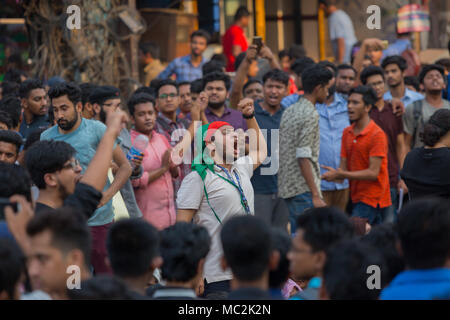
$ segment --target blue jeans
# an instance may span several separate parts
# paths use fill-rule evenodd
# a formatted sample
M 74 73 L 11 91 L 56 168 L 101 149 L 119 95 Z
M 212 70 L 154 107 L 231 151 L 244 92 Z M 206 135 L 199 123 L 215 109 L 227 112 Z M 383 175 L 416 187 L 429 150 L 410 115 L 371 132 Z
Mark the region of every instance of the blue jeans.
M 300 194 L 294 197 L 289 198 L 285 200 L 289 210 L 289 220 L 291 228 L 291 234 L 294 235 L 296 228 L 296 222 L 298 218 L 306 209 L 313 208 L 312 197 L 311 192 Z
M 373 226 L 374 225 L 381 224 L 388 211 L 389 207 L 383 208 L 381 208 L 378 206 L 375 208 L 364 203 L 360 202 L 359 202 L 355 204 L 354 203 L 352 214 L 352 216 L 368 219 L 368 223 Z

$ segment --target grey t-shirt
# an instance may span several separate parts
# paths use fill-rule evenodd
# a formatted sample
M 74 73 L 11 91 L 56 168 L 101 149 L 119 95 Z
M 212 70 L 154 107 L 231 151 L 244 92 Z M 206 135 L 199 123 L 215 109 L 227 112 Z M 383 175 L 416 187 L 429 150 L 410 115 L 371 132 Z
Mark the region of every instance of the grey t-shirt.
M 328 17 L 329 34 L 334 54 L 337 59 L 338 55 L 338 51 L 337 38 L 344 38 L 345 42 L 345 48 L 344 63 L 350 63 L 351 59 L 351 51 L 352 47 L 357 41 L 355 34 L 353 25 L 351 20 L 349 16 L 345 12 L 341 10 L 337 10 Z
M 432 115 L 439 109 L 450 109 L 450 102 L 443 99 L 443 106 L 440 108 L 436 108 L 431 105 L 424 99 L 408 105 L 403 116 L 403 120 L 404 132 L 408 134 L 413 136 L 412 148 L 415 148 L 425 146 L 421 140 L 420 135 L 423 132 L 424 126 L 429 120 Z M 421 112 L 419 117 L 416 121 L 414 114 L 414 109 L 416 105 L 420 107 Z

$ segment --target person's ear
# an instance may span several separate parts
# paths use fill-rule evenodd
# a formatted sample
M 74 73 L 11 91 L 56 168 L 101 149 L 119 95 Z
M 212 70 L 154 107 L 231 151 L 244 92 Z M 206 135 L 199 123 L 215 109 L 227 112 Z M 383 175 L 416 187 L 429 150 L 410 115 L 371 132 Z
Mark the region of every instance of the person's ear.
M 269 271 L 273 271 L 277 270 L 278 267 L 280 262 L 281 258 L 280 252 L 277 250 L 273 250 L 270 256 L 269 263 Z
M 51 187 L 56 187 L 58 182 L 57 181 L 55 174 L 56 173 L 45 173 L 43 179 L 44 177 L 44 180 L 45 184 Z
M 81 101 L 77 103 L 75 107 L 77 113 L 81 113 L 83 108 L 82 102 Z
M 83 267 L 85 263 L 85 260 L 83 252 L 79 249 L 72 249 L 67 255 L 67 259 L 68 265 L 75 265 L 79 267 L 81 269 L 82 265 Z
M 163 263 L 163 258 L 161 256 L 157 256 L 159 257 L 156 257 L 152 260 L 151 267 L 153 270 L 161 267 Z
M 111 262 L 108 256 L 106 257 L 105 258 L 105 265 L 111 270 L 112 270 L 111 263 Z
M 92 108 L 94 112 L 94 116 L 100 113 L 101 109 L 101 107 L 98 103 L 94 103 L 92 106 Z
M 322 284 L 319 290 L 319 300 L 330 300 L 328 293 L 327 293 L 324 280 L 322 280 Z
M 221 258 L 220 263 L 221 267 L 224 272 L 228 269 L 228 264 L 226 260 L 224 255 L 222 255 Z
M 21 98 L 21 105 L 23 109 L 27 109 L 28 108 L 27 99 L 25 98 Z
M 317 271 L 322 271 L 326 261 L 326 254 L 324 250 L 317 252 L 314 254 L 315 258 L 315 263 Z

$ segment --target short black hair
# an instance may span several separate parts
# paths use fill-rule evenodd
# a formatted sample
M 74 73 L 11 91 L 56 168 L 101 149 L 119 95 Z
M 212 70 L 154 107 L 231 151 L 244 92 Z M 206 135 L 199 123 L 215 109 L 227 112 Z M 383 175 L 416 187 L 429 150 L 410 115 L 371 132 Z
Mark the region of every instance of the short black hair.
M 435 60 L 435 64 L 439 65 L 447 69 L 448 70 L 450 70 L 450 58 L 444 58 L 440 59 L 436 61 Z
M 23 142 L 22 138 L 19 133 L 9 130 L 0 130 L 0 141 L 12 144 L 16 146 L 16 153 L 18 154 Z
M 25 157 L 25 161 L 27 169 L 30 174 L 33 181 L 39 189 L 46 189 L 46 184 L 44 178 L 45 174 L 55 172 L 62 169 L 65 163 L 75 156 L 76 150 L 71 145 L 64 141 L 48 140 L 43 140 L 33 144 L 27 151 Z
M 422 85 L 424 82 L 424 78 L 426 77 L 427 73 L 431 71 L 436 70 L 441 74 L 444 80 L 445 81 L 446 81 L 445 72 L 443 67 L 439 65 L 435 64 L 431 64 L 423 66 L 419 74 L 419 80 Z
M 287 257 L 289 251 L 291 247 L 291 238 L 286 231 L 280 228 L 273 227 L 271 228 L 272 240 L 271 247 L 273 251 L 278 251 L 280 256 L 278 265 L 277 269 L 269 272 L 269 288 L 279 288 L 283 286 L 287 280 L 289 276 L 289 267 L 290 263 Z
M 359 86 L 355 88 L 350 89 L 349 96 L 354 93 L 362 95 L 364 104 L 369 105 L 373 107 L 378 99 L 377 98 L 375 91 L 371 87 L 367 86 Z
M 144 275 L 149 272 L 153 259 L 159 256 L 159 235 L 157 229 L 145 220 L 134 218 L 132 219 L 123 219 L 113 224 L 108 232 L 106 242 L 106 246 L 113 273 L 119 277 L 130 278 L 138 277 Z
M 450 201 L 440 198 L 427 198 L 413 201 L 404 206 L 398 216 L 397 229 L 400 238 L 402 250 L 406 265 L 409 269 L 430 269 L 443 267 L 450 251 Z
M 9 299 L 14 299 L 15 289 L 20 280 L 21 276 L 24 272 L 25 261 L 25 257 L 21 249 L 15 242 L 10 239 L 4 238 L 0 238 L 0 293 L 5 291 Z
M 226 56 L 222 53 L 220 54 L 215 54 L 211 57 L 210 61 L 216 61 L 221 62 L 225 67 L 227 63 L 227 59 Z
M 175 80 L 169 79 L 164 79 L 159 82 L 157 87 L 156 88 L 156 95 L 158 98 L 160 89 L 164 86 L 172 86 L 176 88 L 177 94 L 178 92 L 178 85 Z
M 131 290 L 125 283 L 124 281 L 116 277 L 108 275 L 99 275 L 86 280 L 82 281 L 80 285 L 80 289 L 67 289 L 67 295 L 70 300 L 134 300 L 138 299 L 138 295 Z
M 352 69 L 351 70 L 355 73 L 355 77 L 357 73 L 355 68 L 352 66 L 348 64 L 341 64 L 337 66 L 336 76 L 338 75 L 339 71 L 344 70 Z
M 203 79 L 197 79 L 191 82 L 191 93 L 198 94 L 203 91 Z
M 3 97 L 3 98 L 0 102 L 0 110 L 1 110 L 7 113 L 10 117 L 12 121 L 12 125 L 14 128 L 18 127 L 20 120 L 22 109 L 21 102 L 19 98 L 15 96 L 11 95 L 10 95 Z
M 236 216 L 229 219 L 223 226 L 220 235 L 225 259 L 232 271 L 235 278 L 242 281 L 254 281 L 261 278 L 268 269 L 271 252 L 271 239 L 272 237 L 270 227 L 261 219 L 257 217 L 249 215 L 243 216 Z
M 160 57 L 160 48 L 156 43 L 149 41 L 151 42 L 144 42 L 139 44 L 139 49 L 145 54 L 149 53 L 153 59 L 159 59 Z
M 318 85 L 324 86 L 328 84 L 333 77 L 332 72 L 325 67 L 315 64 L 310 66 L 303 71 L 301 76 L 303 89 L 305 93 L 312 93 Z
M 404 76 L 404 81 L 405 85 L 409 85 L 414 87 L 418 93 L 419 91 L 420 93 L 420 83 L 417 77 L 415 76 L 406 76 L 405 78 Z
M 239 67 L 246 57 L 246 52 L 241 52 L 235 59 L 235 61 L 234 65 L 236 72 L 239 68 Z
M 392 64 L 396 64 L 402 72 L 403 71 L 407 69 L 407 63 L 406 59 L 401 56 L 397 55 L 391 55 L 393 56 L 389 56 L 383 59 L 382 64 L 382 68 L 385 69 L 388 65 Z
M 74 107 L 75 107 L 77 103 L 81 102 L 81 90 L 79 86 L 75 83 L 73 82 L 65 82 L 61 83 L 58 83 L 49 90 L 48 94 L 51 100 L 52 99 L 53 99 L 67 95 L 68 99 L 73 103 Z
M 154 88 L 153 88 L 146 86 L 141 86 L 132 93 L 132 96 L 141 93 L 145 93 L 153 97 L 155 96 L 155 92 Z
M 380 289 L 375 288 L 370 289 L 368 285 L 368 277 L 371 276 L 367 272 L 369 266 L 379 266 L 383 271 L 385 263 L 383 257 L 375 248 L 355 239 L 340 242 L 328 250 L 326 260 L 323 271 L 323 284 L 330 299 L 333 300 L 377 300 L 384 284 L 383 280 L 380 281 Z
M 301 229 L 303 232 L 303 240 L 310 245 L 314 252 L 325 251 L 333 245 L 342 240 L 347 239 L 351 239 L 354 235 L 354 228 L 349 218 L 339 209 L 332 207 L 328 207 L 326 208 L 316 208 L 308 210 L 298 217 L 297 222 L 297 229 Z
M 182 81 L 178 83 L 178 87 L 180 87 L 185 85 L 189 85 L 192 83 L 189 81 Z
M 236 11 L 234 17 L 234 22 L 236 22 L 240 20 L 241 18 L 250 16 L 250 13 L 246 6 L 240 6 Z
M 223 72 L 223 68 L 226 66 L 223 63 L 217 60 L 210 60 L 209 62 L 205 63 L 202 67 L 202 74 L 204 75 L 208 74 L 212 72 Z
M 30 177 L 27 171 L 22 167 L 17 165 L 0 162 L 0 197 L 4 198 L 8 198 L 14 195 L 22 195 L 30 202 L 32 201 L 31 192 L 31 187 L 32 185 Z
M 25 74 L 23 72 L 19 70 L 14 68 L 10 68 L 10 69 L 6 71 L 4 76 L 3 81 L 14 82 L 19 84 L 23 81 L 21 81 L 21 76 Z
M 333 63 L 327 60 L 321 60 L 323 61 L 319 61 L 317 64 L 328 68 L 333 70 L 332 72 L 335 77 L 337 70 L 337 69 L 336 65 Z
M 283 84 L 287 87 L 289 83 L 289 75 L 285 72 L 279 69 L 272 69 L 265 73 L 263 77 L 263 83 L 270 79 L 270 80 L 279 82 Z
M 44 210 L 32 218 L 28 224 L 26 230 L 28 236 L 32 237 L 48 230 L 51 233 L 52 245 L 65 253 L 78 248 L 83 254 L 86 268 L 90 265 L 91 245 L 91 234 L 85 218 L 79 211 L 71 207 L 60 207 L 62 208 Z
M 167 281 L 183 282 L 187 282 L 191 280 L 197 275 L 198 265 L 201 259 L 205 259 L 210 249 L 211 239 L 208 232 L 204 227 L 189 223 L 183 222 L 179 222 L 161 231 L 161 241 L 160 245 L 161 255 L 163 259 L 163 264 L 161 268 L 162 274 L 162 278 Z
M 41 80 L 34 78 L 30 78 L 21 83 L 19 89 L 19 94 L 20 98 L 28 98 L 31 91 L 35 89 L 45 89 L 43 84 Z
M 247 82 L 244 84 L 243 89 L 243 93 L 245 92 L 246 88 L 253 84 L 258 83 L 262 86 L 263 84 L 261 81 L 256 78 L 249 78 Z
M 290 68 L 294 72 L 299 76 L 302 74 L 305 69 L 315 64 L 314 60 L 308 57 L 303 57 L 295 60 L 292 64 Z
M 229 76 L 222 72 L 215 72 L 208 74 L 203 77 L 203 91 L 209 82 L 218 81 L 223 81 L 225 85 L 226 90 L 228 91 L 230 88 L 230 82 L 231 84 L 230 78 Z
M 203 37 L 207 42 L 208 44 L 210 41 L 210 35 L 207 31 L 200 29 L 195 31 L 191 34 L 190 39 L 192 41 L 194 37 Z
M 446 109 L 439 109 L 431 116 L 428 122 L 425 126 L 422 135 L 422 139 L 425 145 L 432 147 L 443 137 L 450 131 L 450 110 Z
M 294 44 L 289 48 L 288 53 L 289 57 L 291 60 L 295 60 L 306 56 L 306 52 L 304 47 L 300 44 Z
M 278 56 L 280 61 L 283 59 L 281 58 L 288 57 L 289 57 L 289 53 L 287 49 L 282 49 L 284 50 L 279 51 Z
M 12 121 L 12 120 L 9 114 L 4 111 L 3 112 L 0 108 L 0 123 L 2 123 L 6 125 L 7 126 L 7 130 L 11 130 L 13 128 Z
M 39 141 L 40 141 L 40 137 L 42 133 L 43 132 L 47 129 L 45 128 L 37 128 L 39 129 L 32 130 L 28 135 L 26 140 L 24 144 L 23 150 L 27 150 L 35 143 Z
M 14 82 L 7 81 L 3 81 L 0 85 L 0 86 L 2 89 L 2 96 L 4 97 L 8 95 L 12 95 L 17 96 L 19 95 L 19 89 L 20 85 L 18 83 Z
M 399 243 L 399 238 L 393 224 L 389 223 L 373 226 L 368 234 L 364 236 L 361 240 L 377 249 L 383 256 L 386 263 L 386 269 L 381 270 L 382 274 L 387 284 L 389 283 L 401 272 L 405 269 L 405 263 L 403 258 L 397 248 L 397 243 Z
M 155 109 L 155 99 L 150 95 L 146 93 L 142 92 L 141 93 L 137 93 L 132 95 L 129 100 L 127 104 L 128 108 L 128 110 L 131 116 L 134 116 L 135 108 L 136 105 L 143 103 L 152 103 L 152 104 Z
M 367 83 L 367 79 L 372 76 L 377 75 L 381 75 L 382 78 L 385 79 L 384 76 L 384 72 L 382 68 L 377 66 L 371 65 L 363 69 L 360 75 L 360 79 L 363 85 L 366 85 Z
M 89 102 L 89 98 L 92 93 L 98 86 L 94 84 L 90 83 L 83 83 L 79 86 L 81 90 L 81 101 L 83 105 L 83 109 L 86 103 Z

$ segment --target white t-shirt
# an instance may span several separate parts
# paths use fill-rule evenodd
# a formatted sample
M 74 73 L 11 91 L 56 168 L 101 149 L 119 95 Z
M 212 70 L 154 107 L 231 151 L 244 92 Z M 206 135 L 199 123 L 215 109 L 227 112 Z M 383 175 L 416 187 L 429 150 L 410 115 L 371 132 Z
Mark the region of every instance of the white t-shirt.
M 220 238 L 221 225 L 208 204 L 204 191 L 203 182 L 200 176 L 197 172 L 191 172 L 184 179 L 178 192 L 177 199 L 177 209 L 193 209 L 198 210 L 194 216 L 193 222 L 206 228 L 211 238 L 211 244 L 210 251 L 206 258 L 204 270 L 204 277 L 208 283 L 233 279 L 231 270 L 223 271 L 220 265 L 220 261 L 223 254 Z M 239 191 L 233 186 L 216 175 L 217 174 L 225 178 L 228 178 L 225 172 L 216 165 L 214 165 L 215 174 L 208 170 L 204 182 L 206 190 L 208 194 L 209 202 L 223 224 L 230 218 L 237 215 L 244 215 L 246 213 L 241 203 L 241 199 Z M 238 174 L 243 191 L 248 202 L 251 214 L 254 214 L 254 192 L 250 179 L 253 174 L 253 163 L 250 157 L 241 157 L 235 161 L 231 168 L 230 172 L 236 185 L 235 171 Z

